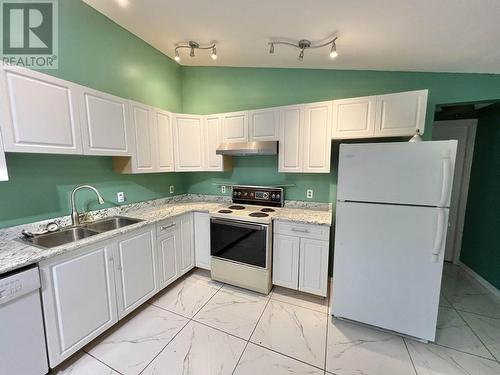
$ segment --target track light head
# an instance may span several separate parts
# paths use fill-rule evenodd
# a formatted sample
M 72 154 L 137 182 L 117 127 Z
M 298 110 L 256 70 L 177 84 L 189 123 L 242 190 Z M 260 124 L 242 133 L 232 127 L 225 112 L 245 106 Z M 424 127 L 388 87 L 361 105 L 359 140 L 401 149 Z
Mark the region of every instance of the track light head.
M 217 58 L 217 54 L 215 44 L 212 48 L 211 55 L 209 56 L 213 59 L 211 60 L 216 60 Z
M 299 61 L 303 61 L 304 53 L 304 49 L 303 49 L 300 51 L 300 55 L 299 53 L 298 59 Z
M 270 47 L 269 52 L 270 54 L 274 54 L 274 43 L 270 43 Z
M 335 41 L 333 41 L 332 44 L 331 50 L 329 56 L 332 59 L 336 58 L 338 55 Z
M 174 59 L 176 62 L 180 62 L 181 59 L 180 58 L 178 50 L 176 48 L 175 52 L 175 56 Z

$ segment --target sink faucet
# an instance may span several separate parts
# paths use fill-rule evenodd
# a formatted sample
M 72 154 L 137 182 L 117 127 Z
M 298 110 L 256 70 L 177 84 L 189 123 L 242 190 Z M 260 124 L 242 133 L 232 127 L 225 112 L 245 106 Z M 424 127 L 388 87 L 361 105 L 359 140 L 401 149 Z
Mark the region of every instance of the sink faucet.
M 82 189 L 86 188 L 90 189 L 95 192 L 98 198 L 98 201 L 100 205 L 104 204 L 104 200 L 100 194 L 97 189 L 90 185 L 82 185 L 78 186 L 74 189 L 73 190 L 71 194 L 71 204 L 72 210 L 71 214 L 72 220 L 72 226 L 79 225 L 80 221 L 78 212 L 76 207 L 75 198 L 76 192 Z

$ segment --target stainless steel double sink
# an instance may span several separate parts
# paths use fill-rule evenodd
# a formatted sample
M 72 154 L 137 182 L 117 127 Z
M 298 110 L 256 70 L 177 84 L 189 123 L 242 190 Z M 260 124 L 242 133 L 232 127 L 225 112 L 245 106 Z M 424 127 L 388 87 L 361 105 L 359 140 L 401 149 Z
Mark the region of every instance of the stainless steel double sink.
M 51 248 L 70 243 L 102 233 L 121 228 L 144 221 L 143 220 L 119 216 L 114 216 L 83 224 L 76 226 L 63 228 L 55 232 L 37 235 L 27 238 L 22 238 L 21 241 L 28 244 L 43 248 Z

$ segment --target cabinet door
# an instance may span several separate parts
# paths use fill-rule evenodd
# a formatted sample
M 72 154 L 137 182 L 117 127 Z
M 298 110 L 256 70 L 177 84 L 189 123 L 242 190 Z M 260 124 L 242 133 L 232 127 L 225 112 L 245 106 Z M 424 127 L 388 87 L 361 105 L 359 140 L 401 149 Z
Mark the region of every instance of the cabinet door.
M 255 110 L 249 112 L 249 141 L 277 141 L 279 138 L 279 108 L 271 108 L 269 109 Z
M 293 289 L 297 289 L 299 285 L 299 249 L 300 239 L 299 237 L 274 234 L 273 251 L 273 284 Z
M 81 120 L 83 143 L 83 152 L 87 155 L 112 155 L 117 156 L 126 155 L 131 155 L 132 151 L 129 139 L 132 135 L 130 129 L 130 118 L 128 112 L 128 105 L 127 101 L 121 98 L 81 86 Z
M 180 254 L 181 243 L 179 227 L 176 220 L 166 225 L 161 226 L 158 233 L 158 244 L 159 282 L 159 289 L 163 289 L 179 277 L 177 255 Z
M 195 264 L 194 257 L 194 249 L 193 216 L 191 212 L 180 217 L 179 221 L 180 225 L 181 247 L 179 250 L 177 260 L 178 258 L 178 266 L 179 276 L 184 274 L 193 268 Z
M 125 316 L 143 303 L 157 292 L 156 259 L 156 250 L 154 238 L 155 235 L 153 227 L 148 227 L 148 229 L 139 231 L 120 238 L 117 244 L 115 257 L 116 271 L 118 309 L 119 319 Z
M 303 106 L 300 105 L 296 106 L 292 106 L 282 107 L 280 110 L 280 127 L 279 150 L 279 172 L 302 172 L 302 158 L 303 152 L 302 131 L 304 119 L 304 115 Z
M 196 267 L 202 268 L 210 270 L 210 216 L 208 213 L 194 212 L 194 235 L 195 257 L 195 261 Z
M 301 238 L 300 242 L 299 279 L 299 290 L 310 293 L 326 297 L 327 293 L 328 262 L 329 246 L 329 242 L 325 241 Z
M 155 137 L 152 124 L 151 108 L 147 106 L 138 103 L 132 102 L 130 106 L 131 118 L 133 126 L 135 138 L 135 154 L 132 158 L 133 168 L 133 172 L 144 173 L 150 173 L 155 171 L 155 167 L 156 143 L 153 137 Z
M 175 140 L 175 171 L 196 171 L 203 170 L 204 160 L 203 118 L 201 116 L 187 115 L 176 115 L 175 118 L 174 134 Z
M 223 115 L 222 123 L 223 127 L 223 142 L 247 142 L 249 137 L 248 136 L 248 113 L 245 111 L 241 112 L 227 113 Z
M 1 130 L 0 131 L 0 181 L 8 181 L 8 174 L 5 156 L 3 145 Z
M 216 151 L 218 147 L 222 142 L 221 116 L 217 115 L 207 116 L 205 119 L 205 128 L 206 150 L 206 170 L 221 171 L 223 170 L 223 155 L 217 155 Z
M 303 168 L 303 172 L 308 173 L 330 173 L 331 147 L 331 122 L 332 102 L 320 102 L 306 105 L 304 109 L 305 116 L 304 127 L 304 133 L 303 137 L 304 141 Z
M 3 65 L 0 74 L 0 112 L 4 146 L 6 152 L 24 152 L 70 154 L 81 154 L 82 152 L 77 85 L 45 74 L 22 68 Z
M 113 246 L 100 244 L 84 248 L 76 252 L 48 260 L 40 263 L 40 270 L 42 281 L 42 297 L 50 367 L 54 367 L 117 322 L 117 312 L 113 264 Z
M 424 134 L 428 90 L 419 90 L 378 96 L 377 101 L 377 108 L 375 134 L 377 137 L 400 136 L 412 136 L 418 128 L 421 134 Z
M 377 96 L 368 96 L 366 97 L 352 98 L 333 101 L 333 121 L 332 138 L 337 139 L 369 138 L 374 136 L 375 126 L 375 119 Z
M 153 122 L 154 122 L 156 148 L 157 152 L 157 164 L 155 170 L 159 172 L 167 172 L 174 171 L 173 135 L 172 131 L 171 114 L 168 112 L 160 110 L 154 110 L 153 114 L 154 116 Z

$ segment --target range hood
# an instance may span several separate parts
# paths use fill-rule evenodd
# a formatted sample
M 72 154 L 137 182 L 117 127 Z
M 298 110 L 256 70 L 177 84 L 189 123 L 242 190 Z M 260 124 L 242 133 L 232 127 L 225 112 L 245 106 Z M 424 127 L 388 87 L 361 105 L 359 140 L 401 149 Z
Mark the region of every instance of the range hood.
M 256 155 L 274 155 L 278 153 L 278 141 L 261 141 L 259 142 L 243 142 L 227 143 L 223 143 L 216 149 L 216 154 L 221 155 L 235 156 Z

